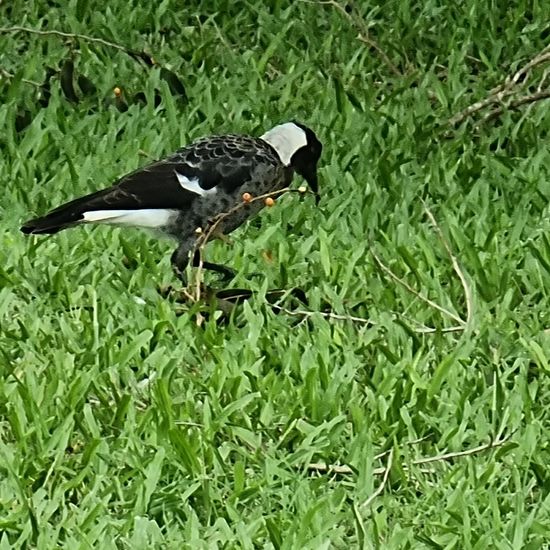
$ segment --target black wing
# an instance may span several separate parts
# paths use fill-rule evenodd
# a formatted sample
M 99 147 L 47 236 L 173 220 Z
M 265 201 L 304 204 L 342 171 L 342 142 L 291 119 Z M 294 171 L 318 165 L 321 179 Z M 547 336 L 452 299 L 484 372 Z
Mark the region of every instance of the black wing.
M 260 139 L 236 135 L 225 135 L 203 139 L 186 148 L 180 150 L 166 160 L 179 163 L 178 172 L 189 178 L 198 178 L 201 187 L 206 190 L 219 186 L 226 192 L 231 193 L 247 182 L 253 179 L 254 173 L 258 166 L 267 167 L 275 167 L 279 165 L 280 161 L 276 153 L 269 144 Z
M 169 157 L 137 170 L 121 178 L 102 199 L 105 203 L 96 209 L 107 207 L 113 209 L 138 208 L 169 208 L 186 209 L 197 195 L 181 186 L 177 173 L 190 179 L 196 178 L 201 189 L 206 191 L 218 186 L 229 194 L 252 179 L 258 164 L 277 166 L 278 160 L 276 154 L 269 145 L 260 140 L 243 136 L 228 135 L 213 137 L 201 140 L 178 151 Z
M 181 149 L 169 157 L 146 166 L 122 177 L 111 187 L 74 200 L 55 209 L 45 216 L 28 222 L 21 228 L 24 233 L 50 233 L 58 231 L 75 223 L 82 219 L 85 212 L 100 210 L 132 210 L 149 208 L 188 209 L 199 194 L 183 188 L 178 178 L 178 173 L 190 179 L 197 178 L 199 187 L 206 191 L 218 186 L 230 193 L 252 179 L 258 164 L 277 166 L 278 160 L 276 153 L 269 145 L 261 140 L 244 136 L 227 135 L 207 138 Z

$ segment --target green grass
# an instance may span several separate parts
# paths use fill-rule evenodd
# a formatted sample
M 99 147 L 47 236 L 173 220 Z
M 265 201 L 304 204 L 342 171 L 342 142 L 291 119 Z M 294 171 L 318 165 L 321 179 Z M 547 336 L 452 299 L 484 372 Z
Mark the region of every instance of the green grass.
M 369 25 L 370 33 L 401 73 L 396 75 L 373 50 L 357 39 L 358 27 L 334 6 L 299 2 L 216 1 L 209 10 L 167 0 L 156 5 L 139 0 L 107 2 L 100 11 L 88 0 L 31 3 L 15 0 L 0 6 L 2 26 L 18 25 L 90 35 L 146 51 L 183 81 L 187 98 L 172 92 L 158 69 L 147 67 L 121 52 L 81 41 L 24 34 L 0 34 L 0 67 L 15 75 L 0 82 L 0 171 L 3 185 L 0 211 L 0 548 L 231 548 L 536 549 L 549 547 L 550 311 L 550 165 L 548 101 L 528 105 L 476 127 L 477 116 L 448 133 L 447 119 L 478 99 L 544 46 L 549 37 L 545 3 L 455 2 L 358 2 L 350 16 Z M 315 128 L 325 145 L 320 174 L 322 203 L 290 194 L 232 235 L 233 244 L 210 243 L 207 258 L 234 266 L 240 272 L 231 286 L 253 288 L 259 293 L 221 325 L 214 314 L 199 328 L 196 313 L 160 296 L 157 287 L 175 282 L 168 262 L 172 244 L 135 229 L 79 228 L 47 238 L 27 238 L 18 231 L 21 222 L 65 200 L 106 185 L 124 173 L 147 162 L 139 150 L 157 158 L 201 135 L 234 131 L 257 133 L 295 117 Z M 420 199 L 434 215 L 471 288 L 474 314 L 465 330 L 447 333 L 439 329 L 458 324 L 395 282 L 375 261 L 372 251 L 415 290 L 465 319 L 465 291 Z M 41 108 L 35 87 L 22 79 L 43 82 L 46 70 L 72 58 L 77 75 L 88 76 L 98 90 L 71 104 L 54 75 L 49 104 Z M 304 288 L 311 310 L 370 318 L 374 326 L 315 315 L 307 319 L 273 312 L 261 297 L 268 288 Z M 497 449 L 416 466 L 417 459 L 472 449 L 504 435 L 511 439 Z M 120 113 L 112 103 L 115 85 L 129 96 L 142 91 L 147 99 Z M 352 474 L 318 473 L 307 467 L 320 462 L 350 466 Z M 394 457 L 386 484 L 370 506 L 362 506 L 378 488 L 390 449 Z M 418 332 L 419 323 L 438 329 L 433 335 Z M 31 121 L 23 130 L 18 115 Z M 530 76 L 536 86 L 542 70 Z

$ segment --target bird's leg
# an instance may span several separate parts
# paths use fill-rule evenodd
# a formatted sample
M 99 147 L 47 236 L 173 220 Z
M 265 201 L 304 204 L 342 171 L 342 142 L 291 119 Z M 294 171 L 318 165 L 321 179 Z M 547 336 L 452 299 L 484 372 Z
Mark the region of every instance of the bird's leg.
M 173 269 L 177 277 L 185 284 L 187 284 L 187 279 L 185 275 L 185 270 L 189 262 L 189 254 L 194 245 L 194 240 L 190 240 L 188 241 L 183 241 L 172 255 L 171 260 Z M 219 273 L 223 275 L 224 280 L 229 280 L 235 277 L 235 271 L 226 266 L 202 260 L 202 268 Z M 195 250 L 192 260 L 192 267 L 198 267 L 200 263 L 200 254 L 199 250 Z
M 178 247 L 174 252 L 171 257 L 171 262 L 173 270 L 176 275 L 185 286 L 187 283 L 187 279 L 185 274 L 185 270 L 189 262 L 189 252 L 191 248 L 191 243 L 184 241 Z
M 202 268 L 219 273 L 223 275 L 223 280 L 229 280 L 235 277 L 236 273 L 234 270 L 226 266 L 202 260 Z M 200 253 L 197 249 L 192 259 L 192 266 L 197 268 L 200 264 Z

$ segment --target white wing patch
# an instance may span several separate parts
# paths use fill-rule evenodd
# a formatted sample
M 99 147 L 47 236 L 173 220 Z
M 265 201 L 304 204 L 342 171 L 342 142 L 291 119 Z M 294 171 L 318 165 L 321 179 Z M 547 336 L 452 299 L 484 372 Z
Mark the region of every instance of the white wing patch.
M 183 189 L 198 195 L 201 196 L 216 193 L 216 188 L 208 189 L 203 189 L 200 185 L 198 177 L 193 178 L 189 178 L 184 175 L 177 172 L 175 172 L 178 182 Z
M 162 227 L 166 225 L 178 214 L 178 210 L 168 209 L 138 209 L 134 210 L 102 210 L 83 212 L 83 221 L 90 223 L 101 223 L 127 225 L 152 228 Z
M 292 157 L 297 150 L 307 145 L 307 137 L 305 131 L 294 123 L 290 122 L 276 126 L 260 137 L 272 146 L 276 151 L 281 161 L 285 166 L 289 165 Z

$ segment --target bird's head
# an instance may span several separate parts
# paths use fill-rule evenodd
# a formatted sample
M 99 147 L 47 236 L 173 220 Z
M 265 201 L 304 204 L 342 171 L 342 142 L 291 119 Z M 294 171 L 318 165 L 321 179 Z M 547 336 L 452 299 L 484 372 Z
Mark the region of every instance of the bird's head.
M 317 164 L 322 152 L 322 145 L 312 130 L 306 126 L 298 122 L 289 122 L 274 127 L 263 135 L 262 139 L 267 142 L 275 149 L 284 165 L 292 168 L 305 179 L 318 198 L 318 189 Z

